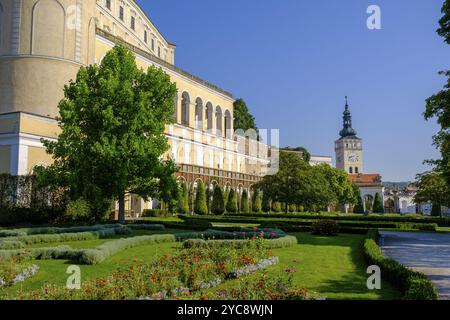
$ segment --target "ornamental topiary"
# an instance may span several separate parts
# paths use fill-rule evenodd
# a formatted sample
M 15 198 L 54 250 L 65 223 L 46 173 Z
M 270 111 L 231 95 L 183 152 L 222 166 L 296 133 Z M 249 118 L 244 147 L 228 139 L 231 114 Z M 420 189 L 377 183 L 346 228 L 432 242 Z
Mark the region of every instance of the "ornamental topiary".
M 253 193 L 252 202 L 252 212 L 255 213 L 261 213 L 262 211 L 262 200 L 260 191 L 257 189 L 255 189 Z
M 229 213 L 237 213 L 238 211 L 237 197 L 236 193 L 234 189 L 231 189 L 228 195 L 228 199 L 226 207 L 226 211 Z
M 379 193 L 377 192 L 374 199 L 373 208 L 373 213 L 384 213 L 384 209 L 382 201 Z
M 214 187 L 212 204 L 211 208 L 211 212 L 216 215 L 220 215 L 224 214 L 225 210 L 224 196 L 221 188 L 218 184 Z
M 268 195 L 267 193 L 263 193 L 262 204 L 262 211 L 265 213 L 270 213 L 271 209 L 271 200 Z
M 203 182 L 200 181 L 197 186 L 196 196 L 194 206 L 194 212 L 199 215 L 207 215 L 208 213 L 207 201 L 206 196 L 205 188 Z
M 183 214 L 189 214 L 189 206 L 188 191 L 186 185 L 183 183 L 182 185 L 181 183 L 178 202 L 178 213 Z
M 240 212 L 243 213 L 249 213 L 249 200 L 248 193 L 246 189 L 244 189 L 242 194 L 240 206 Z

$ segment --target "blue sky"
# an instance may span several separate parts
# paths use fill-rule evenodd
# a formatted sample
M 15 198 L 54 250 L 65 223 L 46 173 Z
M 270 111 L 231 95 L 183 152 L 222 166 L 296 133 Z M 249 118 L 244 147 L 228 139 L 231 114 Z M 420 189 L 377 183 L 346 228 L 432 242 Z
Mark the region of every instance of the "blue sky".
M 342 125 L 342 116 L 345 95 L 349 95 L 354 127 L 364 142 L 364 169 L 366 173 L 380 173 L 385 181 L 402 181 L 414 179 L 415 175 L 427 169 L 421 162 L 426 159 L 439 157 L 439 153 L 432 145 L 432 136 L 439 129 L 434 121 L 426 122 L 423 118 L 425 99 L 443 87 L 444 79 L 436 73 L 440 70 L 450 69 L 450 49 L 436 33 L 443 0 L 347 0 L 343 1 L 323 0 L 308 1 L 304 0 L 187 0 L 137 0 L 166 37 L 177 45 L 176 65 L 232 92 L 235 97 L 245 98 L 260 128 L 279 128 L 282 146 L 305 146 L 312 154 L 334 155 L 334 142 Z M 366 28 L 367 7 L 372 4 L 380 6 L 382 14 L 382 30 L 370 30 Z

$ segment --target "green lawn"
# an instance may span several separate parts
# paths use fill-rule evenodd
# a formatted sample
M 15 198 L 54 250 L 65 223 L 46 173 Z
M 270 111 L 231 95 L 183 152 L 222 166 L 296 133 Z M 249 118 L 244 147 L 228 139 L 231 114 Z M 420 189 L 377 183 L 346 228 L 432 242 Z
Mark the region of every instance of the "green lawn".
M 295 277 L 295 285 L 299 287 L 305 287 L 311 291 L 331 299 L 395 299 L 400 297 L 400 293 L 384 282 L 381 291 L 369 291 L 366 286 L 366 267 L 362 254 L 362 244 L 365 236 L 353 235 L 342 235 L 330 238 L 313 236 L 308 233 L 295 233 L 300 243 L 292 247 L 274 250 L 274 254 L 280 258 L 280 264 L 270 268 L 268 272 L 275 273 L 284 272 L 288 267 L 292 267 L 296 270 Z M 148 261 L 166 253 L 175 252 L 177 244 L 165 243 L 136 247 L 119 253 L 99 265 L 91 266 L 81 266 L 82 274 L 82 281 L 107 276 L 119 267 L 126 268 L 133 264 L 133 258 Z M 44 284 L 49 283 L 64 286 L 67 278 L 66 269 L 72 262 L 55 260 L 35 261 L 41 268 L 36 276 L 15 287 L 0 291 L 0 297 L 7 295 L 11 297 L 20 289 L 27 290 L 40 289 Z M 64 243 L 75 248 L 91 248 L 109 240 L 101 238 L 101 240 Z M 158 233 L 168 233 L 185 232 L 186 230 L 166 230 Z M 229 288 L 236 282 L 230 281 L 221 285 Z M 47 244 L 44 246 L 62 245 L 63 244 Z

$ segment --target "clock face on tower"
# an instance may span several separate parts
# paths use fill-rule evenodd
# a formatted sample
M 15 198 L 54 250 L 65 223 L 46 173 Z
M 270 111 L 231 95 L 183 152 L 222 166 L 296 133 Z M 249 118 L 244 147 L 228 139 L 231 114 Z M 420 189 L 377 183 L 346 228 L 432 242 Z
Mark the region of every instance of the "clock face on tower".
M 355 163 L 359 162 L 359 157 L 357 153 L 350 153 L 348 157 L 348 161 L 351 163 Z

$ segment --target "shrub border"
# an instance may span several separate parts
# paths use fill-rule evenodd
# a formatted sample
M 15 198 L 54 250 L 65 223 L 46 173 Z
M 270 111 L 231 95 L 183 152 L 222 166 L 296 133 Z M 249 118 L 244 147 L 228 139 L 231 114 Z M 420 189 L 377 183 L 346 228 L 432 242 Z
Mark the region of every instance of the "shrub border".
M 367 237 L 364 242 L 363 252 L 366 260 L 369 265 L 376 265 L 380 267 L 382 275 L 385 279 L 400 290 L 406 300 L 439 300 L 439 295 L 437 290 L 431 281 L 422 273 L 410 269 L 390 258 L 384 256 L 381 249 L 378 244 L 380 234 L 378 229 L 372 229 L 367 233 Z

